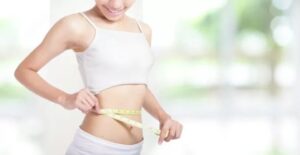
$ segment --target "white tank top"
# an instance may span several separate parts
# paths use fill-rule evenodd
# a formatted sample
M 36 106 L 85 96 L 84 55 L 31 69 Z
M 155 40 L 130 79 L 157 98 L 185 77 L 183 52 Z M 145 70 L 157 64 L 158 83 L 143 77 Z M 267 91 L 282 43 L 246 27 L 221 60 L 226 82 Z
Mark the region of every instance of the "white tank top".
M 148 76 L 151 69 L 154 63 L 154 56 L 141 28 L 140 23 L 136 20 L 138 26 L 141 32 L 140 33 L 107 29 L 98 27 L 91 19 L 84 14 L 85 13 L 79 12 L 92 26 L 95 30 L 95 34 L 93 39 L 89 46 L 85 51 L 81 52 L 76 52 L 76 57 L 78 64 L 79 71 L 85 87 L 89 89 L 93 94 L 98 94 L 103 90 L 115 86 L 125 84 L 143 84 L 148 85 Z

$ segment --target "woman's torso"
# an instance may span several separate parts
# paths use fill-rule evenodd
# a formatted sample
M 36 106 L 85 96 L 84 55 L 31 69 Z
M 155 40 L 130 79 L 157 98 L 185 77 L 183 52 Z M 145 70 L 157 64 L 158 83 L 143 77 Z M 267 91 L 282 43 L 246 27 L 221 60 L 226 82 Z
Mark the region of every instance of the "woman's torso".
M 134 144 L 140 142 L 143 138 L 143 133 L 141 129 L 136 127 L 133 127 L 125 123 L 116 120 L 105 115 L 100 115 L 92 113 L 87 113 L 80 127 L 84 130 L 98 137 L 104 138 L 114 142 L 125 144 Z M 122 85 L 110 88 L 106 90 L 99 94 L 95 95 L 100 103 L 100 108 L 117 108 L 132 109 L 141 110 L 144 98 L 146 91 L 145 85 L 140 84 L 136 85 Z M 142 115 L 132 115 L 130 116 L 125 116 L 131 119 L 137 121 L 142 122 Z
M 143 138 L 143 132 L 141 128 L 133 127 L 125 123 L 116 120 L 112 118 L 105 115 L 100 115 L 96 114 L 89 112 L 91 113 L 86 114 L 82 123 L 79 127 L 84 130 L 95 136 L 109 140 L 117 143 L 128 144 L 134 144 L 140 142 Z M 139 82 L 135 83 L 129 82 L 131 83 L 117 84 L 111 85 L 111 87 L 107 87 L 99 92 L 95 93 L 100 105 L 100 108 L 119 108 L 141 110 L 147 89 L 147 84 Z M 126 115 L 126 117 L 139 122 L 142 122 L 142 118 L 141 114 L 137 115 Z M 83 38 L 87 40 L 91 40 L 91 34 L 90 34 Z M 141 39 L 145 39 L 145 36 L 141 36 Z M 146 61 L 152 60 L 147 58 Z M 85 47 L 86 50 L 90 47 Z M 81 42 L 87 42 L 86 40 Z M 146 40 L 141 42 L 147 42 Z M 127 37 L 130 39 L 131 36 Z M 101 35 L 100 33 L 96 35 Z M 101 73 L 98 74 L 101 76 Z

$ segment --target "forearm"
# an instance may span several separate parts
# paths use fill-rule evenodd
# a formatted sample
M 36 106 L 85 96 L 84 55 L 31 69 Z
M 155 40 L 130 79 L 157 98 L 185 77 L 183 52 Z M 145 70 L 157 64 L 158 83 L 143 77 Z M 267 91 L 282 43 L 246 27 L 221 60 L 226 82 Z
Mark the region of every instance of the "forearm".
M 18 68 L 15 72 L 15 78 L 22 84 L 27 88 L 36 94 L 48 100 L 58 104 L 63 105 L 65 100 L 66 95 L 68 95 L 67 93 L 53 86 L 48 83 L 35 71 L 28 69 L 24 69 Z
M 154 117 L 161 122 L 166 119 L 171 117 L 161 106 L 158 101 L 153 94 L 149 88 L 148 86 L 147 89 L 147 90 L 143 106 L 146 111 Z

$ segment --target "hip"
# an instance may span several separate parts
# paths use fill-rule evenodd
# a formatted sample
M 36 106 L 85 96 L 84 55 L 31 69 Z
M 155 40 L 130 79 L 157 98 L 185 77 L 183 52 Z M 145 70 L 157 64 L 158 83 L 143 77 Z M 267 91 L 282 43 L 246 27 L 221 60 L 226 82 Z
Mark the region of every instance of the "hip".
M 134 155 L 139 155 L 141 152 L 143 144 L 143 140 L 137 143 L 128 145 L 124 144 L 117 143 L 101 138 L 95 136 L 78 127 L 72 141 L 67 150 L 65 154 L 66 155 L 97 155 L 109 155 L 113 154 Z
M 129 145 L 138 143 L 142 141 L 143 139 L 143 130 L 140 128 L 138 128 L 129 124 L 115 119 L 107 115 L 102 114 L 98 115 L 93 113 L 90 113 L 86 114 L 82 123 L 80 126 L 81 129 L 86 132 L 94 136 L 105 139 L 109 141 L 121 144 L 127 144 Z M 129 115 L 123 116 L 131 120 L 137 121 L 142 123 L 142 115 L 140 114 L 137 114 L 133 115 Z

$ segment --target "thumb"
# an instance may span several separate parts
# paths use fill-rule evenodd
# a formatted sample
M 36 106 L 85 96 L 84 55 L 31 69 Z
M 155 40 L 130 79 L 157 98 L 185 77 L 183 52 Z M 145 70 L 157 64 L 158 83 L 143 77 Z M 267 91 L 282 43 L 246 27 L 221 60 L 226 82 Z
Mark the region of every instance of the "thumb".
M 169 129 L 165 126 L 162 126 L 161 128 L 161 132 L 159 136 L 159 140 L 158 143 L 161 144 L 166 136 L 167 136 L 168 132 Z
M 98 101 L 93 108 L 92 111 L 96 113 L 96 114 L 100 114 L 100 107 Z

